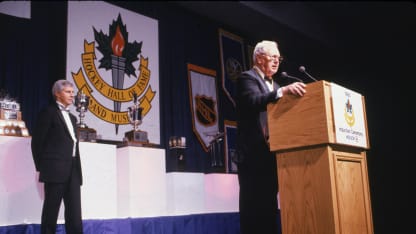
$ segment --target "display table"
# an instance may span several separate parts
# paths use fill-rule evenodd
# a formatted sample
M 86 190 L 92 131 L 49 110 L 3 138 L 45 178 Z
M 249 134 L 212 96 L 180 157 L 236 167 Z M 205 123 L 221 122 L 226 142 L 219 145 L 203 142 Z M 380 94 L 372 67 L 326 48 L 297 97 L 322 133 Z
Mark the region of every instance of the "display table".
M 103 219 L 117 217 L 117 192 L 115 188 L 117 188 L 117 171 L 115 166 L 117 162 L 116 145 L 91 143 L 87 142 L 81 142 L 80 147 L 81 161 L 83 172 L 83 185 L 81 189 L 82 214 L 84 219 Z
M 178 172 L 166 173 L 165 150 L 163 149 L 129 146 L 118 148 L 114 145 L 97 143 L 81 142 L 80 149 L 84 182 L 81 188 L 82 208 L 83 220 L 165 216 L 171 216 L 206 213 L 215 213 L 238 212 L 238 182 L 236 174 L 213 174 Z M 28 223 L 40 223 L 42 204 L 44 196 L 43 191 L 43 183 L 38 183 L 38 176 L 33 163 L 30 144 L 31 137 L 0 136 L 0 226 Z M 59 215 L 58 223 L 63 223 L 64 218 L 63 214 L 64 208 L 62 204 Z
M 43 185 L 37 182 L 39 177 L 36 173 L 32 158 L 30 145 L 31 139 L 30 137 L 22 137 L 0 136 L 0 226 L 13 224 L 38 222 L 40 221 L 43 193 Z
M 238 212 L 239 202 L 239 189 L 238 178 L 236 174 L 231 174 L 219 173 L 217 174 L 208 174 L 204 175 L 204 182 L 205 212 L 209 213 L 214 212 Z
M 117 178 L 118 184 L 117 188 L 118 196 L 118 217 L 145 217 L 166 215 L 166 186 L 165 151 L 161 149 L 139 147 L 129 146 L 117 148 Z
M 0 225 L 8 225 L 26 223 L 40 223 L 41 211 L 44 197 L 43 184 L 38 182 L 39 175 L 35 170 L 30 147 L 31 137 L 22 137 L 0 136 Z M 117 217 L 117 194 L 115 188 L 117 187 L 116 178 L 116 147 L 112 145 L 80 142 L 81 161 L 83 170 L 83 186 L 81 186 L 81 193 L 82 213 L 84 219 L 101 219 Z M 62 223 L 64 219 L 64 207 L 62 203 L 57 222 Z
M 167 174 L 167 179 L 168 197 L 167 195 L 168 203 L 167 209 L 169 214 L 180 215 L 187 214 L 204 213 L 205 211 L 204 200 L 205 196 L 204 189 L 204 174 L 200 173 L 191 173 L 171 172 Z

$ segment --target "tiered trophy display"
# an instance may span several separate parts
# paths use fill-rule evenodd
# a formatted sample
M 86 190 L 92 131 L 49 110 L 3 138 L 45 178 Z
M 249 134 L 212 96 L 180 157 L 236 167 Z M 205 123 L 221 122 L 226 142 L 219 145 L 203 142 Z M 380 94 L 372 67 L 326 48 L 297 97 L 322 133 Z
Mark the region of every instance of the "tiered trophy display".
M 16 136 L 25 137 L 30 135 L 26 127 L 25 123 L 22 119 L 20 108 L 20 104 L 15 101 L 7 96 L 0 93 L 0 135 L 9 136 Z
M 91 142 L 96 142 L 96 130 L 87 127 L 84 120 L 85 116 L 85 114 L 88 110 L 89 102 L 89 98 L 86 94 L 81 91 L 79 91 L 75 99 L 75 103 L 76 111 L 79 112 L 79 122 L 77 125 L 77 133 L 80 141 Z
M 147 132 L 139 130 L 138 126 L 142 123 L 142 112 L 143 108 L 141 106 L 140 108 L 140 103 L 138 97 L 136 93 L 133 93 L 133 105 L 130 107 L 128 107 L 128 115 L 129 121 L 133 126 L 133 130 L 126 132 L 125 135 L 124 141 L 129 145 L 133 145 L 142 146 L 149 145 L 148 135 Z
M 172 171 L 185 171 L 186 167 L 186 160 L 185 156 L 186 144 L 186 138 L 184 137 L 172 136 L 169 139 L 169 146 L 171 158 L 167 158 L 166 162 L 168 167 L 167 169 L 169 172 Z

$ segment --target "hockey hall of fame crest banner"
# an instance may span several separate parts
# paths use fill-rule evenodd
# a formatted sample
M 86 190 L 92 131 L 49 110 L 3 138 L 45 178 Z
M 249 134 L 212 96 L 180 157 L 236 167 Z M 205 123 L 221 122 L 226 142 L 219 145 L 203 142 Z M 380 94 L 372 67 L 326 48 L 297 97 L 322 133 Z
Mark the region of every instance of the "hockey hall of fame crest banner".
M 68 1 L 67 55 L 67 79 L 73 81 L 76 87 L 76 92 L 81 91 L 90 97 L 87 113 L 84 120 L 86 125 L 97 130 L 97 139 L 122 141 L 126 132 L 130 131 L 133 127 L 129 120 L 128 109 L 133 103 L 133 94 L 137 95 L 142 109 L 143 121 L 139 128 L 148 132 L 149 143 L 160 144 L 159 72 L 158 21 L 131 11 L 100 1 Z

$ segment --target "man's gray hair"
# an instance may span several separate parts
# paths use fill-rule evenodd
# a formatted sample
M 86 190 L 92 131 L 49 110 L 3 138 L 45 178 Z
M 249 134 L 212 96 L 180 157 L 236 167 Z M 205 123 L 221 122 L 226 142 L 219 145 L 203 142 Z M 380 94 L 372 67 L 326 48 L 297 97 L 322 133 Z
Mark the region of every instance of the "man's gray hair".
M 62 91 L 64 87 L 71 86 L 69 87 L 74 87 L 74 84 L 71 82 L 67 80 L 63 79 L 59 80 L 57 80 L 54 84 L 52 88 L 52 94 L 55 99 L 56 97 L 55 93 Z
M 273 41 L 264 40 L 260 42 L 255 46 L 253 53 L 253 62 L 257 61 L 256 60 L 257 55 L 261 54 L 265 54 L 271 50 L 277 48 L 278 50 L 278 46 L 277 42 Z

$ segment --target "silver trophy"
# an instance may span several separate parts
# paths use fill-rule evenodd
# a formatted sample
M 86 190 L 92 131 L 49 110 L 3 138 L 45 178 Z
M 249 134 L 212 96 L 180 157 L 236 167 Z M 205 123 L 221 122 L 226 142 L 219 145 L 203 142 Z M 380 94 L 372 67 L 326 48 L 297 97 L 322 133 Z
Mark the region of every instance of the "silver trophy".
M 139 126 L 142 122 L 142 113 L 143 109 L 144 108 L 140 107 L 140 103 L 138 97 L 136 93 L 133 93 L 133 105 L 129 107 L 128 108 L 128 115 L 129 121 L 133 126 L 133 130 L 130 131 L 125 133 L 125 138 L 128 141 L 133 143 L 144 144 L 148 143 L 148 139 L 147 132 L 139 130 Z
M 133 125 L 133 129 L 134 131 L 138 131 L 139 130 L 138 127 L 142 122 L 142 112 L 143 108 L 141 106 L 140 108 L 140 103 L 138 99 L 138 97 L 136 93 L 133 93 L 133 105 L 130 107 L 128 107 L 128 114 L 129 122 Z
M 78 127 L 81 128 L 87 128 L 87 127 L 84 121 L 85 116 L 85 112 L 89 111 L 88 110 L 89 102 L 89 98 L 86 94 L 81 91 L 79 91 L 76 96 L 75 101 L 76 111 L 79 112 L 79 120 Z
M 75 99 L 75 103 L 76 111 L 79 112 L 79 122 L 77 125 L 77 132 L 80 141 L 88 141 L 95 142 L 96 140 L 96 132 L 94 129 L 88 128 L 84 121 L 85 115 L 85 114 L 88 110 L 89 103 L 90 97 L 81 91 L 78 91 L 78 92 Z

